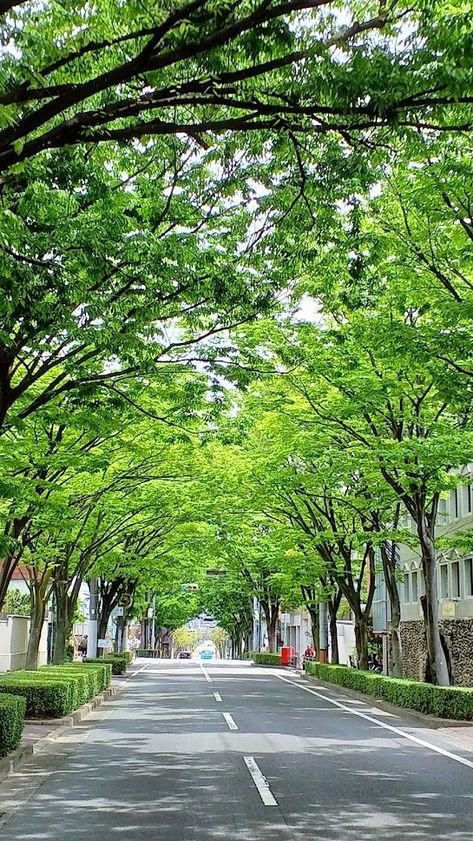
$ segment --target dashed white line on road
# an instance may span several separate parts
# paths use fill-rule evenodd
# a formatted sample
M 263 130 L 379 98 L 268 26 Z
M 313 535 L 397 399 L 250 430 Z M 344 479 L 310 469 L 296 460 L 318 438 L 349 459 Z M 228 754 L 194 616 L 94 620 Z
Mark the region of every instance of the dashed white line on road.
M 212 679 L 209 674 L 205 668 L 201 663 L 200 666 L 200 667 L 203 674 L 208 683 L 212 683 L 213 682 Z
M 219 692 L 213 692 L 214 697 L 217 702 L 222 702 L 222 700 L 221 696 Z
M 238 730 L 238 727 L 230 713 L 226 712 L 223 712 L 222 714 L 230 730 Z
M 259 768 L 253 756 L 244 756 L 243 758 L 259 794 L 262 801 L 265 806 L 277 806 L 278 804 L 272 793 L 268 782 Z
M 388 724 L 365 713 L 347 706 L 317 691 L 288 679 L 276 673 L 273 673 L 275 677 L 293 686 L 309 693 L 353 715 L 366 720 L 378 726 L 433 752 L 437 753 L 456 762 L 473 769 L 473 761 L 452 753 L 435 745 L 417 737 L 401 729 Z
M 141 672 L 148 668 L 148 665 L 150 664 L 146 664 L 140 668 L 136 671 L 131 674 L 131 676 L 132 678 L 139 674 Z

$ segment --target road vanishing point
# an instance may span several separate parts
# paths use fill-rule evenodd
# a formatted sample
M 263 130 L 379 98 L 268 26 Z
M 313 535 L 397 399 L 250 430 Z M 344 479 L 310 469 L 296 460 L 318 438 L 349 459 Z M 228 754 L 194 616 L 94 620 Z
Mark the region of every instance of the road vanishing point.
M 0 838 L 4 841 L 297 841 L 372 841 L 446 839 L 473 840 L 473 757 L 453 731 L 431 729 L 409 717 L 403 718 L 282 669 L 257 668 L 242 662 L 216 661 L 209 663 L 148 660 L 136 663 L 116 694 L 78 726 L 56 738 L 0 785 Z

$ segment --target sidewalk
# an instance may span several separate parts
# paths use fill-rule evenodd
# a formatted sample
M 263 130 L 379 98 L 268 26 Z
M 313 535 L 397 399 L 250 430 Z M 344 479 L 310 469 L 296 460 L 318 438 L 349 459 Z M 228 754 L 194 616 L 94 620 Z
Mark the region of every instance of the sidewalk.
M 349 702 L 351 709 L 354 701 L 358 701 L 360 711 L 383 720 L 388 716 L 390 724 L 413 733 L 437 743 L 445 749 L 454 752 L 460 751 L 471 759 L 473 755 L 473 722 L 469 722 L 441 719 L 425 715 L 419 712 L 405 708 L 397 707 L 373 696 L 368 696 L 354 690 L 324 681 L 306 674 L 300 670 L 292 669 L 290 670 L 325 694 L 329 694 L 340 703 Z
M 34 754 L 39 752 L 53 741 L 82 722 L 85 718 L 105 701 L 113 697 L 122 685 L 118 682 L 112 682 L 108 689 L 96 696 L 93 700 L 74 711 L 71 715 L 57 719 L 46 719 L 37 721 L 30 719 L 25 721 L 21 742 L 18 748 L 6 756 L 0 759 L 0 782 L 7 778 L 9 774 L 21 768 L 24 763 Z

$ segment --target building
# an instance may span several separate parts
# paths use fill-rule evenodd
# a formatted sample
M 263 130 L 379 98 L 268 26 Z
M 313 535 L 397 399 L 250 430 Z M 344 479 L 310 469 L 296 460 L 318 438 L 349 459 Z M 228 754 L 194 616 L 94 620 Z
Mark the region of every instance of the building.
M 438 541 L 438 593 L 441 621 L 440 627 L 444 642 L 449 651 L 454 682 L 461 685 L 473 686 L 473 549 L 468 549 L 467 531 L 473 531 L 473 482 L 454 489 L 440 501 L 436 534 Z M 423 680 L 425 673 L 426 652 L 423 625 L 421 598 L 424 592 L 424 584 L 419 551 L 414 547 L 400 546 L 399 566 L 400 570 L 399 590 L 401 603 L 401 637 L 404 673 L 406 677 Z M 403 524 L 414 531 L 414 525 L 409 516 L 405 516 Z M 442 538 L 449 538 L 451 548 L 442 548 Z M 468 477 L 473 475 L 473 465 L 468 465 L 464 472 Z

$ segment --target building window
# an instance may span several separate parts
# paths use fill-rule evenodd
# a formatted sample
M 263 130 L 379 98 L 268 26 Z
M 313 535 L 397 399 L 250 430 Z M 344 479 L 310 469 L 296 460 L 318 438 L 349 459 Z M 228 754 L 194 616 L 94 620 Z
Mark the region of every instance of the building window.
M 410 600 L 410 592 L 409 581 L 410 577 L 408 572 L 404 572 L 403 585 L 403 592 L 404 602 L 409 602 Z
M 466 513 L 473 513 L 473 489 L 471 484 L 468 484 L 465 488 L 465 497 L 466 509 Z
M 440 498 L 438 503 L 438 507 L 437 516 L 439 524 L 446 524 L 447 504 L 447 500 Z
M 458 561 L 456 561 L 451 563 L 451 582 L 452 580 L 451 592 L 452 598 L 460 598 L 460 565 Z
M 441 564 L 440 569 L 440 596 L 443 600 L 449 598 L 448 573 L 448 564 Z
M 473 558 L 468 558 L 464 560 L 465 572 L 465 596 L 473 596 Z
M 457 518 L 460 516 L 459 507 L 459 498 L 458 489 L 454 488 L 452 492 L 451 501 L 451 513 L 453 518 Z
M 413 569 L 411 579 L 412 577 L 411 590 L 411 602 L 417 603 L 419 599 L 418 575 L 417 569 Z
M 425 595 L 425 587 L 423 571 L 424 570 L 420 569 L 418 571 L 418 586 L 419 596 L 420 598 Z

